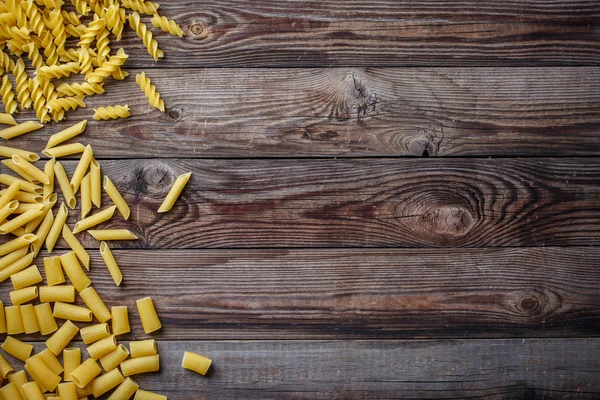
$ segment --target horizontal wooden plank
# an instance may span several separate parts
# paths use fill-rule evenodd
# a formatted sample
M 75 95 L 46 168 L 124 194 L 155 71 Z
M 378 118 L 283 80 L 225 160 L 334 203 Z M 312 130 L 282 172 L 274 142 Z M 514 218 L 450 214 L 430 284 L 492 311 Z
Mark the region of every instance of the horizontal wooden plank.
M 87 97 L 88 108 L 67 114 L 71 123 L 92 116 L 94 107 L 129 103 L 134 117 L 117 121 L 90 121 L 85 135 L 77 140 L 91 144 L 99 158 L 203 157 L 423 156 L 543 156 L 600 155 L 599 129 L 600 125 L 600 68 L 459 68 L 363 69 L 359 68 L 248 70 L 244 69 L 154 70 L 148 72 L 166 103 L 168 113 L 164 114 L 151 107 L 135 83 L 134 75 L 142 70 L 130 70 L 132 75 L 123 82 L 107 82 L 105 95 Z M 69 125 L 64 123 L 10 141 L 15 145 L 42 151 L 50 134 Z M 23 112 L 17 118 L 23 121 L 36 118 L 32 112 Z
M 258 160 L 104 160 L 101 164 L 104 173 L 112 179 L 131 205 L 132 214 L 128 222 L 118 215 L 100 228 L 128 228 L 139 236 L 141 240 L 121 242 L 115 246 L 134 248 L 373 247 L 466 247 L 599 245 L 600 202 L 600 160 L 595 158 L 572 159 L 421 159 Z M 173 209 L 169 213 L 158 214 L 157 210 L 177 176 L 192 171 L 192 178 Z M 99 246 L 88 233 L 79 236 L 86 246 Z M 71 227 L 79 217 L 77 210 L 70 215 Z M 77 162 L 70 161 L 66 165 L 69 175 Z
M 179 250 L 159 251 L 117 250 L 113 252 L 124 275 L 122 287 L 116 287 L 96 250 L 92 252 L 91 280 L 108 306 L 125 305 L 129 307 L 132 333 L 124 339 L 144 338 L 134 300 L 152 296 L 164 328 L 152 336 L 162 340 L 275 339 L 372 339 L 477 337 L 481 338 L 533 336 L 537 337 L 598 336 L 600 325 L 600 278 L 595 267 L 600 251 L 596 248 L 521 248 L 517 249 L 333 250 Z M 0 299 L 9 304 L 10 283 L 0 284 Z M 40 336 L 29 336 L 33 340 L 40 340 Z
M 187 34 L 183 39 L 167 35 L 157 29 L 153 30 L 161 48 L 165 50 L 167 65 L 194 67 L 296 67 L 436 65 L 440 66 L 491 65 L 517 66 L 546 65 L 600 65 L 600 34 L 598 30 L 600 7 L 597 2 L 586 0 L 562 0 L 549 3 L 536 0 L 517 0 L 504 2 L 454 1 L 379 1 L 366 4 L 358 0 L 335 1 L 250 0 L 182 1 L 161 1 L 160 12 L 180 23 Z M 130 64 L 137 66 L 157 66 L 132 31 L 128 30 L 121 44 L 131 53 Z
M 161 365 L 161 372 L 138 375 L 132 377 L 142 388 L 166 394 L 170 400 L 182 400 L 194 398 L 245 399 L 328 399 L 335 398 L 354 399 L 377 398 L 451 399 L 462 398 L 517 399 L 560 398 L 597 399 L 600 395 L 600 364 L 597 355 L 600 350 L 600 339 L 525 339 L 517 340 L 391 341 L 252 341 L 248 342 L 228 341 L 158 342 Z M 194 351 L 209 357 L 214 361 L 208 376 L 204 377 L 180 368 L 184 351 Z

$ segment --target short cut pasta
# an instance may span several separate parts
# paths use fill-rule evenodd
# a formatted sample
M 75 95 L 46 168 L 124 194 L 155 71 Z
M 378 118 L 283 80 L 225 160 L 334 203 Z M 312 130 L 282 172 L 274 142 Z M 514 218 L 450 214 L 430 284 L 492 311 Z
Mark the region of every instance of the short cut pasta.
M 160 320 L 156 311 L 151 296 L 136 300 L 136 304 L 145 333 L 151 333 L 158 330 L 162 327 Z
M 189 370 L 196 372 L 201 375 L 206 375 L 207 372 L 211 365 L 212 361 L 208 358 L 199 354 L 187 351 L 186 351 L 183 358 L 182 363 L 182 367 Z
M 97 376 L 103 371 L 98 364 L 94 359 L 89 358 L 79 365 L 75 370 L 71 372 L 71 378 L 76 385 L 80 388 L 84 388 L 86 386 Z
M 160 361 L 159 356 L 157 353 L 156 355 L 127 359 L 120 364 L 121 370 L 124 376 L 129 376 L 143 373 L 152 372 L 157 372 L 160 368 Z
M 159 213 L 163 213 L 171 210 L 190 178 L 192 173 L 191 172 L 183 174 L 178 177 L 171 188 L 166 197 L 161 205 L 158 210 Z

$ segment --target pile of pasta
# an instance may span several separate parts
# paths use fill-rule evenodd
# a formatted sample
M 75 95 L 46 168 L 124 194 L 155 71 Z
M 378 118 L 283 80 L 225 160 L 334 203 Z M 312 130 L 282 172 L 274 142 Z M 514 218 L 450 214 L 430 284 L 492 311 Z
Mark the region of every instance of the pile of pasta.
M 128 57 L 123 48 L 113 51 L 113 43 L 121 40 L 125 27 L 129 26 L 137 34 L 155 62 L 164 56 L 146 23 L 142 21 L 141 15 L 152 15 L 151 24 L 155 27 L 176 36 L 181 37 L 185 34 L 176 22 L 158 14 L 159 4 L 141 0 L 71 0 L 71 4 L 65 4 L 63 0 L 0 0 L 0 73 L 1 79 L 0 94 L 7 113 L 14 114 L 20 109 L 33 108 L 39 121 L 45 123 L 52 119 L 57 122 L 63 120 L 67 111 L 86 106 L 84 99 L 89 96 L 105 93 L 104 83 L 106 79 L 123 80 L 129 75 L 122 68 Z M 164 102 L 146 74 L 142 72 L 136 76 L 136 82 L 153 106 L 164 112 Z M 126 118 L 131 115 L 127 104 L 96 108 L 94 119 Z M 77 75 L 84 76 L 81 82 L 59 84 L 56 80 Z M 26 69 L 27 65 L 35 68 L 35 76 L 30 78 Z M 9 78 L 9 73 L 14 76 L 15 86 Z
M 131 376 L 160 370 L 160 360 L 155 340 L 149 339 L 129 342 L 129 349 L 116 338 L 131 331 L 127 305 L 108 307 L 94 287 L 86 271 L 90 270 L 90 256 L 76 235 L 87 234 L 98 240 L 101 257 L 116 286 L 122 285 L 123 274 L 107 242 L 114 240 L 137 240 L 136 235 L 127 229 L 92 229 L 118 215 L 126 221 L 130 216 L 130 207 L 110 178 L 104 175 L 90 145 L 85 146 L 79 143 L 63 144 L 84 132 L 88 121 L 82 121 L 50 136 L 44 154 L 52 158 L 39 167 L 35 165 L 40 158 L 38 154 L 22 149 L 0 146 L 1 163 L 17 175 L 0 174 L 0 183 L 7 187 L 0 191 L 0 234 L 15 236 L 0 246 L 0 282 L 10 280 L 14 290 L 10 292 L 11 305 L 6 307 L 0 301 L 0 333 L 8 333 L 1 347 L 6 353 L 24 362 L 24 370 L 16 371 L 0 353 L 0 378 L 9 380 L 0 390 L 3 400 L 84 399 L 91 395 L 96 398 L 114 389 L 109 399 L 116 400 L 136 399 L 141 400 L 167 399 L 164 395 L 142 390 Z M 144 332 L 149 334 L 163 328 L 151 297 L 137 299 L 136 304 Z M 157 211 L 164 212 L 171 210 L 192 174 L 188 173 L 178 177 Z M 181 365 L 204 376 L 211 365 L 211 360 L 199 354 L 185 351 Z M 0 113 L 0 122 L 13 125 L 0 131 L 0 137 L 7 139 L 26 133 L 36 122 L 17 124 L 10 115 Z M 33 355 L 33 346 L 16 338 L 20 334 L 50 335 L 45 342 L 46 349 Z M 58 158 L 78 153 L 82 154 L 70 178 Z M 71 227 L 66 223 L 69 211 L 78 207 L 82 218 Z M 50 254 L 42 259 L 45 281 L 34 260 L 44 247 Z M 57 241 L 61 236 L 71 250 L 54 256 Z M 78 347 L 68 347 L 78 332 L 86 346 L 85 353 Z M 102 191 L 107 194 L 112 204 L 103 208 Z M 78 296 L 86 306 L 74 304 Z M 60 202 L 57 191 L 58 187 L 63 198 Z

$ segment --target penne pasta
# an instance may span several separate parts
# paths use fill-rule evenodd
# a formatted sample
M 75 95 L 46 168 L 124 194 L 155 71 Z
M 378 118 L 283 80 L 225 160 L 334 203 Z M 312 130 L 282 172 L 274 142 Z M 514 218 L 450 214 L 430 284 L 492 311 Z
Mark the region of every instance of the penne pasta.
M 30 356 L 33 349 L 32 345 L 21 341 L 12 337 L 13 336 L 7 336 L 4 341 L 0 347 L 7 353 L 16 358 L 22 361 L 26 361 Z
M 54 222 L 54 217 L 52 211 L 52 209 L 48 209 L 36 233 L 36 240 L 32 243 L 30 247 L 32 252 L 36 255 L 38 254 L 50 231 Z
M 7 331 L 6 319 L 4 305 L 2 301 L 0 301 L 0 333 L 6 333 Z
M 63 202 L 59 208 L 59 209 L 51 227 L 46 237 L 45 241 L 46 247 L 49 252 L 52 252 L 57 241 L 62 231 L 64 225 L 68 216 L 68 210 Z
M 80 329 L 80 333 L 83 341 L 86 344 L 90 344 L 110 336 L 110 331 L 107 323 L 102 323 L 101 324 L 97 324 L 85 327 Z
M 109 321 L 111 318 L 111 314 L 105 304 L 96 291 L 92 286 L 90 286 L 80 292 L 80 296 L 84 302 L 88 307 L 99 322 L 103 323 Z
M 18 236 L 22 236 L 31 232 L 24 231 L 26 230 L 22 227 L 18 227 L 13 231 L 9 233 L 12 234 L 12 235 L 18 237 Z M 5 222 L 7 221 L 2 221 Z
M 112 324 L 112 333 L 116 336 L 131 332 L 130 327 L 128 315 L 128 310 L 127 306 L 111 306 Z
M 19 191 L 20 189 L 20 183 L 17 181 L 13 181 L 15 182 L 10 183 L 7 189 L 3 190 L 2 194 L 0 196 L 0 208 L 4 207 L 5 206 L 10 203 Z M 6 182 L 1 182 L 4 183 Z
M 31 287 L 27 287 L 22 289 L 11 291 L 9 294 L 11 301 L 13 305 L 18 306 L 32 300 L 36 299 L 38 295 L 38 289 L 35 285 Z
M 100 362 L 105 371 L 109 372 L 118 366 L 129 356 L 129 352 L 125 346 L 119 343 L 114 350 L 108 353 L 100 358 Z
M 135 395 L 134 400 L 167 400 L 167 396 L 166 396 L 151 392 L 140 389 L 138 389 Z
M 76 385 L 74 382 L 63 382 L 65 383 L 60 383 L 57 388 L 57 393 L 59 396 L 60 400 L 78 400 Z
M 109 397 L 108 400 L 129 400 L 134 394 L 140 386 L 134 381 L 129 377 L 125 379 Z
M 65 224 L 62 230 L 62 234 L 63 238 L 76 255 L 81 262 L 84 267 L 89 271 L 90 265 L 90 257 L 85 249 L 74 235 L 69 228 L 67 224 Z
M 0 395 L 3 399 L 18 400 L 23 400 L 18 389 L 17 385 L 11 382 L 9 382 L 9 383 L 0 388 Z
M 44 267 L 47 285 L 52 286 L 58 285 L 65 282 L 65 279 L 60 260 L 60 257 L 56 256 L 50 257 L 44 257 Z
M 33 210 L 42 211 L 43 207 L 43 204 L 37 203 L 27 203 L 19 202 L 19 206 L 17 208 L 13 213 L 14 214 L 23 214 L 28 211 Z M 43 211 L 41 215 L 39 216 L 43 217 Z
M 17 125 L 17 123 L 14 119 L 10 113 L 0 113 L 0 124 L 11 125 Z
M 52 193 L 44 199 L 43 199 L 41 203 L 42 207 L 41 210 L 43 214 L 26 224 L 25 229 L 26 232 L 29 233 L 33 232 L 37 227 L 41 225 L 41 224 L 47 216 L 48 211 L 50 211 L 54 206 L 56 202 L 58 197 L 56 193 Z M 49 227 L 47 229 L 49 232 Z M 53 216 L 52 221 L 53 223 Z
M 62 192 L 64 198 L 69 208 L 74 209 L 76 205 L 76 201 L 73 188 L 61 163 L 57 161 L 54 166 L 54 170 L 55 178 L 58 182 Z
M 72 143 L 74 144 L 69 144 L 55 147 L 43 150 L 42 153 L 48 157 L 53 158 L 59 158 L 75 154 L 83 153 L 85 149 L 84 145 L 80 143 Z
M 46 148 L 47 149 L 54 147 L 61 143 L 74 137 L 82 133 L 85 129 L 87 125 L 87 120 L 84 120 L 63 130 L 52 135 L 49 139 L 47 143 Z
M 151 297 L 145 297 L 136 301 L 136 304 L 145 333 L 151 333 L 155 331 L 160 329 L 162 326 L 152 300 Z
M 25 246 L 27 246 L 36 240 L 37 236 L 33 234 L 28 234 L 21 236 L 14 239 L 1 245 L 0 246 L 0 256 L 3 256 Z
M 28 400 L 45 400 L 45 396 L 44 398 L 40 385 L 36 382 L 28 382 L 22 386 L 22 388 L 26 396 L 25 398 Z
M 44 126 L 40 123 L 33 121 L 28 121 L 23 123 L 22 123 L 0 130 L 0 137 L 7 140 L 42 128 Z
M 110 249 L 107 244 L 103 241 L 100 246 L 100 253 L 105 264 L 113 280 L 118 287 L 121 284 L 123 277 L 119 267 Z
M 128 359 L 124 361 L 120 364 L 121 371 L 125 377 L 138 374 L 150 372 L 155 372 L 160 369 L 159 354 L 154 355 Z
M 18 188 L 21 190 L 38 194 L 39 195 L 43 195 L 43 188 L 37 185 L 22 179 L 17 178 L 10 175 L 4 174 L 0 174 L 0 182 L 6 185 L 10 185 L 15 182 L 18 182 Z
M 18 155 L 23 158 L 27 159 L 30 162 L 34 162 L 39 160 L 40 158 L 38 154 L 25 150 L 4 146 L 0 146 L 0 156 L 10 158 L 14 155 Z
M 97 208 L 101 208 L 101 170 L 98 162 L 94 158 L 90 163 L 90 172 L 91 194 L 92 202 Z
M 28 379 L 26 374 L 24 370 L 21 370 L 8 375 L 8 378 L 9 382 L 15 384 L 23 400 L 31 400 L 26 397 L 27 396 L 22 387 L 23 385 L 28 383 Z
M 111 352 L 116 348 L 117 344 L 115 337 L 112 335 L 110 336 L 95 342 L 87 347 L 88 353 L 92 359 L 96 360 L 105 355 Z
M 55 355 L 59 355 L 63 350 L 69 343 L 77 333 L 80 329 L 74 324 L 71 321 L 67 320 L 50 338 L 45 341 L 46 345 Z
M 13 200 L 0 209 L 0 221 L 4 220 L 7 217 L 11 214 L 15 212 L 19 205 L 19 201 Z
M 34 219 L 43 214 L 41 210 L 31 209 L 26 211 L 20 215 L 0 225 L 0 234 L 4 234 L 9 233 L 15 230 L 33 219 Z
M 182 367 L 189 370 L 196 372 L 201 375 L 206 375 L 207 372 L 211 365 L 212 361 L 208 358 L 196 353 L 185 351 L 184 356 L 182 362 Z
M 35 333 L 40 331 L 39 325 L 33 304 L 25 304 L 20 307 L 21 314 L 24 328 L 24 333 L 29 334 Z
M 77 233 L 81 232 L 101 223 L 111 219 L 117 206 L 112 206 L 95 214 L 81 220 L 76 223 L 74 227 L 73 233 Z
M 39 184 L 39 181 L 35 179 L 32 175 L 28 174 L 27 172 L 17 165 L 16 165 L 11 156 L 11 159 L 6 159 L 1 161 L 1 163 L 25 180 L 35 184 Z
M 43 194 L 44 198 L 45 198 L 51 194 L 54 193 L 54 178 L 55 174 L 54 171 L 54 167 L 56 162 L 56 158 L 52 158 L 48 161 L 47 161 L 44 167 L 44 171 L 48 177 L 50 182 L 48 185 L 44 185 L 43 188 Z
M 48 349 L 44 349 L 43 351 L 39 353 L 39 355 L 43 360 L 48 367 L 56 374 L 61 374 L 64 370 L 63 366 L 62 365 L 56 356 Z
M 159 213 L 163 213 L 171 210 L 176 201 L 180 195 L 191 176 L 191 172 L 183 174 L 178 177 L 171 188 L 166 197 L 161 205 L 158 210 Z
M 6 379 L 6 377 L 14 371 L 14 370 L 2 354 L 0 354 L 0 375 L 2 379 Z
M 20 306 L 6 306 L 5 311 L 7 327 L 7 335 L 15 335 L 24 333 L 24 328 L 21 311 L 20 310 Z
M 34 307 L 37 319 L 40 329 L 40 334 L 45 335 L 52 333 L 58 330 L 57 324 L 52 313 L 52 309 L 49 303 L 42 303 L 35 306 Z
M 53 286 L 39 286 L 39 297 L 41 302 L 56 302 L 71 303 L 75 301 L 75 287 L 72 285 L 57 285 Z
M 74 381 L 71 375 L 81 364 L 81 349 L 74 347 L 69 348 L 65 348 L 63 351 L 64 375 L 64 381 Z
M 33 259 L 33 253 L 29 253 L 24 256 L 13 263 L 4 269 L 0 270 L 0 282 L 2 282 L 9 278 L 13 274 L 18 272 L 24 269 L 32 263 Z
M 43 196 L 33 193 L 21 191 L 17 191 L 13 199 L 17 200 L 21 203 L 42 203 L 43 201 Z M 0 193 L 1 194 L 7 189 L 3 189 Z
M 124 381 L 124 376 L 120 373 L 118 368 L 116 368 L 111 371 L 94 379 L 90 384 L 91 385 L 92 395 L 97 398 L 120 384 Z
M 80 193 L 81 199 L 81 217 L 84 218 L 88 215 L 92 208 L 91 195 L 91 173 L 87 173 L 89 174 L 85 175 L 81 183 L 81 189 Z
M 26 371 L 29 367 L 28 373 L 29 372 L 33 379 L 44 388 L 51 391 L 55 390 L 61 380 L 58 374 L 54 373 L 46 364 L 41 356 L 39 354 L 28 358 L 25 362 L 26 364 Z
M 89 384 L 95 377 L 99 375 L 102 371 L 100 367 L 97 362 L 93 359 L 89 358 L 90 359 L 85 360 L 81 365 L 71 372 L 71 377 L 73 381 L 79 388 L 83 388 Z
M 58 302 L 54 303 L 53 315 L 55 318 L 68 320 L 80 322 L 92 322 L 92 313 L 89 309 L 84 307 L 66 303 Z
M 60 260 L 64 271 L 67 275 L 72 284 L 75 286 L 76 290 L 80 292 L 86 288 L 91 284 L 91 280 L 85 273 L 81 267 L 77 258 L 74 251 L 67 253 L 60 256 Z
M 105 230 L 88 230 L 87 232 L 98 241 L 123 240 L 136 240 L 139 238 L 130 231 L 126 229 L 107 229 Z
M 146 339 L 148 340 L 134 341 L 129 342 L 130 352 L 132 358 L 143 357 L 157 354 L 157 350 L 156 343 L 154 339 Z
M 13 163 L 19 168 L 25 172 L 36 180 L 46 185 L 50 184 L 49 178 L 44 172 L 28 161 L 24 158 L 23 158 L 18 155 L 13 155 L 12 158 Z
M 72 187 L 75 193 L 78 191 L 81 181 L 88 169 L 91 161 L 93 157 L 93 152 L 91 146 L 87 145 L 74 172 L 70 182 Z
M 37 284 L 43 280 L 37 266 L 33 265 L 21 271 L 10 276 L 11 281 L 14 289 L 16 290 L 26 288 L 33 285 Z
M 104 178 L 104 182 L 103 186 L 105 191 L 116 206 L 121 214 L 125 220 L 128 220 L 130 213 L 130 208 L 118 190 L 109 177 L 105 175 Z
M 16 249 L 11 252 L 0 259 L 0 270 L 3 270 L 12 265 L 12 264 L 26 255 L 29 249 L 26 247 L 22 247 L 17 249 Z

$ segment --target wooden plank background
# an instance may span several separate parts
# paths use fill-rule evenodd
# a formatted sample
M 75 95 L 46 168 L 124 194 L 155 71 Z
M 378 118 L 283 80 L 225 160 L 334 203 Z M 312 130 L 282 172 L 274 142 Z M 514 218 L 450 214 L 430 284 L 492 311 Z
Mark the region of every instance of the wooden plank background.
M 484 398 L 488 399 L 600 398 L 600 300 L 598 267 L 600 236 L 600 3 L 591 0 L 401 1 L 185 0 L 162 0 L 159 12 L 180 22 L 187 34 L 182 40 L 152 29 L 167 57 L 155 64 L 130 29 L 120 43 L 130 56 L 125 67 L 132 75 L 124 81 L 106 83 L 107 94 L 86 99 L 88 107 L 69 114 L 72 123 L 92 116 L 94 107 L 129 103 L 132 119 L 90 123 L 80 142 L 92 144 L 96 157 L 132 207 L 130 221 L 117 217 L 104 227 L 127 227 L 140 236 L 140 241 L 111 244 L 125 276 L 121 289 L 114 286 L 89 235 L 78 235 L 92 256 L 91 278 L 108 305 L 129 305 L 133 330 L 124 340 L 154 337 L 159 341 L 162 372 L 135 378 L 145 388 L 166 393 L 170 399 L 389 398 Z M 140 328 L 134 300 L 152 294 L 165 327 L 156 335 L 145 335 Z M 193 177 L 173 211 L 160 215 L 155 212 L 176 175 L 192 170 Z M 135 85 L 134 74 L 146 71 L 166 101 L 165 115 L 150 107 Z M 208 377 L 199 377 L 179 367 L 184 349 L 211 356 L 215 363 Z M 10 141 L 11 146 L 42 150 L 49 136 L 65 126 L 50 123 L 44 130 Z M 0 299 L 8 303 L 9 284 L 0 285 Z M 40 336 L 22 336 L 41 350 Z M 64 160 L 70 174 L 77 161 Z M 24 111 L 17 119 L 25 121 L 33 115 Z M 70 225 L 79 218 L 78 211 L 69 216 Z

